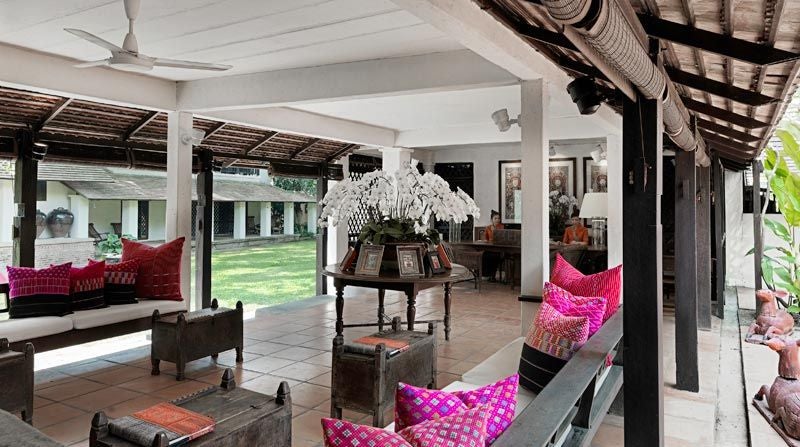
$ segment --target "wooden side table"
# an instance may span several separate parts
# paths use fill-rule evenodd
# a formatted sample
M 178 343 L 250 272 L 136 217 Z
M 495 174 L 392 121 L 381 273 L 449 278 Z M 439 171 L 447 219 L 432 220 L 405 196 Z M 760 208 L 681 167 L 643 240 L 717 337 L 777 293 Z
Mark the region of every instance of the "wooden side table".
M 241 302 L 237 302 L 235 309 L 220 308 L 215 298 L 210 308 L 161 318 L 158 310 L 154 310 L 153 316 L 151 353 L 152 375 L 160 375 L 159 363 L 162 359 L 176 364 L 176 380 L 184 380 L 185 363 L 208 356 L 216 358 L 220 352 L 236 349 L 236 363 L 243 362 L 243 307 Z
M 32 425 L 33 409 L 33 399 L 34 377 L 33 373 L 34 353 L 34 346 L 30 343 L 26 344 L 23 352 L 10 351 L 8 339 L 4 338 L 0 340 L 0 382 L 7 384 L 15 383 L 15 386 L 7 386 L 0 387 L 0 408 L 11 413 L 20 412 L 23 420 Z
M 279 386 L 275 397 L 236 387 L 234 376 L 230 369 L 225 370 L 220 387 L 214 386 L 172 401 L 177 406 L 211 417 L 216 423 L 214 431 L 188 443 L 188 447 L 226 447 L 249 446 L 291 447 L 291 431 L 292 409 L 290 392 L 288 383 L 284 381 Z M 136 445 L 110 434 L 108 426 L 109 419 L 102 411 L 93 417 L 88 444 L 92 447 L 135 447 Z M 155 438 L 151 445 L 155 447 L 168 447 L 167 438 L 162 434 Z
M 391 356 L 383 344 L 376 345 L 374 352 L 367 353 L 343 342 L 343 337 L 339 335 L 334 338 L 333 347 L 331 390 L 331 417 L 341 419 L 343 407 L 372 414 L 374 427 L 384 427 L 384 412 L 394 405 L 397 385 L 400 381 L 419 387 L 436 388 L 437 356 L 435 324 L 429 323 L 427 332 L 402 331 L 400 317 L 395 317 L 392 322 L 392 330 L 380 331 L 372 336 L 401 340 L 409 343 L 408 349 Z

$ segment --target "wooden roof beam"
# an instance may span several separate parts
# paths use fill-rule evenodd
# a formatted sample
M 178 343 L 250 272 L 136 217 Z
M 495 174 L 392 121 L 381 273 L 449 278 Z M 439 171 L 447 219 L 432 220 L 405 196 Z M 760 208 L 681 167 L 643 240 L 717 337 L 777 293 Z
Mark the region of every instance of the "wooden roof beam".
M 280 133 L 276 131 L 268 131 L 260 140 L 250 147 L 245 150 L 243 155 L 248 156 L 253 152 L 260 148 L 267 143 L 273 138 Z M 241 158 L 233 158 L 222 167 L 229 167 L 238 162 Z
M 761 121 L 742 115 L 737 114 L 721 108 L 715 107 L 705 103 L 686 97 L 681 97 L 684 104 L 690 110 L 710 116 L 748 129 L 752 129 L 768 127 L 769 123 Z
M 761 140 L 760 136 L 754 135 L 746 132 L 742 132 L 701 118 L 697 118 L 697 123 L 698 127 L 714 132 L 725 135 L 734 139 L 749 143 L 755 142 Z
M 155 119 L 159 112 L 155 111 L 149 112 L 141 119 L 124 132 L 122 139 L 123 141 L 127 141 L 137 133 L 145 127 L 154 119 Z
M 780 101 L 780 99 L 767 96 L 762 94 L 704 77 L 670 67 L 664 67 L 671 80 L 676 83 L 721 97 L 735 101 L 746 105 L 757 106 L 774 103 Z
M 293 159 L 301 155 L 321 140 L 322 139 L 316 138 L 312 138 L 293 152 L 289 158 L 289 159 Z
M 754 156 L 759 152 L 759 148 L 715 134 L 701 129 L 700 133 L 704 139 L 708 141 L 711 145 L 717 146 L 746 155 L 750 155 Z
M 226 122 L 220 122 L 216 124 L 204 135 L 203 140 L 204 141 L 211 137 L 221 130 L 227 124 L 229 123 Z
M 645 30 L 650 36 L 710 52 L 726 57 L 758 65 L 770 65 L 800 59 L 800 54 L 794 53 L 758 43 L 696 28 L 691 26 L 665 20 L 645 14 L 637 14 Z
M 38 132 L 54 119 L 65 109 L 73 102 L 74 98 L 63 98 L 51 108 L 33 127 L 34 132 Z
M 352 149 L 358 145 L 354 144 L 350 144 L 345 146 L 345 147 L 331 155 L 326 159 L 326 163 L 329 163 L 346 154 Z

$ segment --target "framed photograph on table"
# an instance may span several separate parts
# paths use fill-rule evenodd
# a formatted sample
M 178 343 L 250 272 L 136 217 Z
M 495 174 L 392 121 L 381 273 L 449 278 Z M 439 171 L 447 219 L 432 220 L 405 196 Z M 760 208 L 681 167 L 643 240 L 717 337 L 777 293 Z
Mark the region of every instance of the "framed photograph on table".
M 576 167 L 577 169 L 577 158 L 550 158 L 548 167 L 549 181 L 549 192 L 557 191 L 563 194 L 574 197 L 576 196 L 577 184 Z
M 521 212 L 522 206 L 521 202 L 522 186 L 521 179 L 522 169 L 520 160 L 500 160 L 499 165 L 499 210 L 501 217 L 501 221 L 506 224 L 517 224 L 521 223 Z
M 438 274 L 445 273 L 447 270 L 445 266 L 443 261 L 438 252 L 434 251 L 426 251 L 425 258 L 426 262 L 430 267 L 431 273 Z
M 377 276 L 379 275 L 384 249 L 384 245 L 365 245 L 367 244 L 361 246 L 358 256 L 355 272 L 356 275 Z
M 608 192 L 608 184 L 607 163 L 597 163 L 590 157 L 583 157 L 584 169 L 584 193 L 593 192 Z
M 418 245 L 400 245 L 396 247 L 397 253 L 397 258 L 399 274 L 401 277 L 416 276 L 424 276 L 424 267 L 421 247 Z

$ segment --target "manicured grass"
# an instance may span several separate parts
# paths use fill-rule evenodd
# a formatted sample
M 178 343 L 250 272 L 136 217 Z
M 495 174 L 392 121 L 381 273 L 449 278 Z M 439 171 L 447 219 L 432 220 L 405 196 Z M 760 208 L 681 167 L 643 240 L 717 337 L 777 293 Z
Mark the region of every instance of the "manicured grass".
M 225 251 L 217 251 L 212 254 L 212 297 L 217 298 L 221 306 L 232 307 L 240 299 L 247 308 L 269 306 L 308 298 L 315 295 L 315 270 L 316 256 L 314 239 Z

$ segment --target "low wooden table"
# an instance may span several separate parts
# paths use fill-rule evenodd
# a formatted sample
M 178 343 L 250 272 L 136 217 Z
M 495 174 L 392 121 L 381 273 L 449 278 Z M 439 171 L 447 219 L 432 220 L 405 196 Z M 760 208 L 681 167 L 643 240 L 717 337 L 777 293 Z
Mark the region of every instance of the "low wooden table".
M 345 325 L 343 321 L 344 299 L 344 287 L 351 286 L 373 288 L 378 290 L 378 309 L 377 313 L 379 330 L 383 329 L 385 314 L 384 306 L 385 290 L 393 290 L 403 292 L 407 297 L 407 320 L 408 330 L 414 330 L 416 311 L 416 297 L 419 291 L 438 286 L 444 286 L 444 323 L 445 339 L 448 340 L 451 329 L 451 287 L 453 283 L 471 278 L 471 273 L 463 266 L 454 263 L 452 269 L 445 273 L 434 275 L 418 277 L 402 277 L 396 272 L 382 272 L 380 276 L 371 276 L 357 275 L 341 271 L 337 264 L 332 264 L 327 266 L 321 274 L 333 278 L 336 291 L 336 335 L 342 335 L 344 327 L 357 327 L 364 326 L 364 324 Z
M 159 365 L 161 360 L 169 361 L 176 364 L 176 380 L 183 380 L 185 366 L 187 362 L 209 356 L 216 358 L 220 352 L 236 349 L 236 363 L 243 362 L 243 307 L 241 302 L 237 302 L 236 309 L 220 308 L 215 298 L 210 308 L 170 316 L 162 318 L 156 309 L 153 314 L 151 354 L 152 375 L 160 375 Z
M 291 430 L 292 408 L 288 383 L 284 381 L 279 386 L 275 397 L 236 387 L 233 372 L 228 368 L 223 375 L 221 385 L 211 387 L 172 401 L 173 404 L 210 417 L 215 420 L 216 426 L 214 431 L 188 443 L 192 447 L 224 447 L 249 446 L 291 447 Z M 136 447 L 134 444 L 109 434 L 108 429 L 108 419 L 102 411 L 95 414 L 90 431 L 90 447 Z M 166 436 L 155 438 L 152 447 L 167 447 Z
M 0 387 L 0 408 L 11 413 L 19 413 L 24 421 L 31 424 L 33 415 L 34 361 L 34 347 L 31 343 L 27 343 L 23 352 L 10 351 L 8 339 L 4 338 L 0 340 L 0 380 L 5 386 Z

